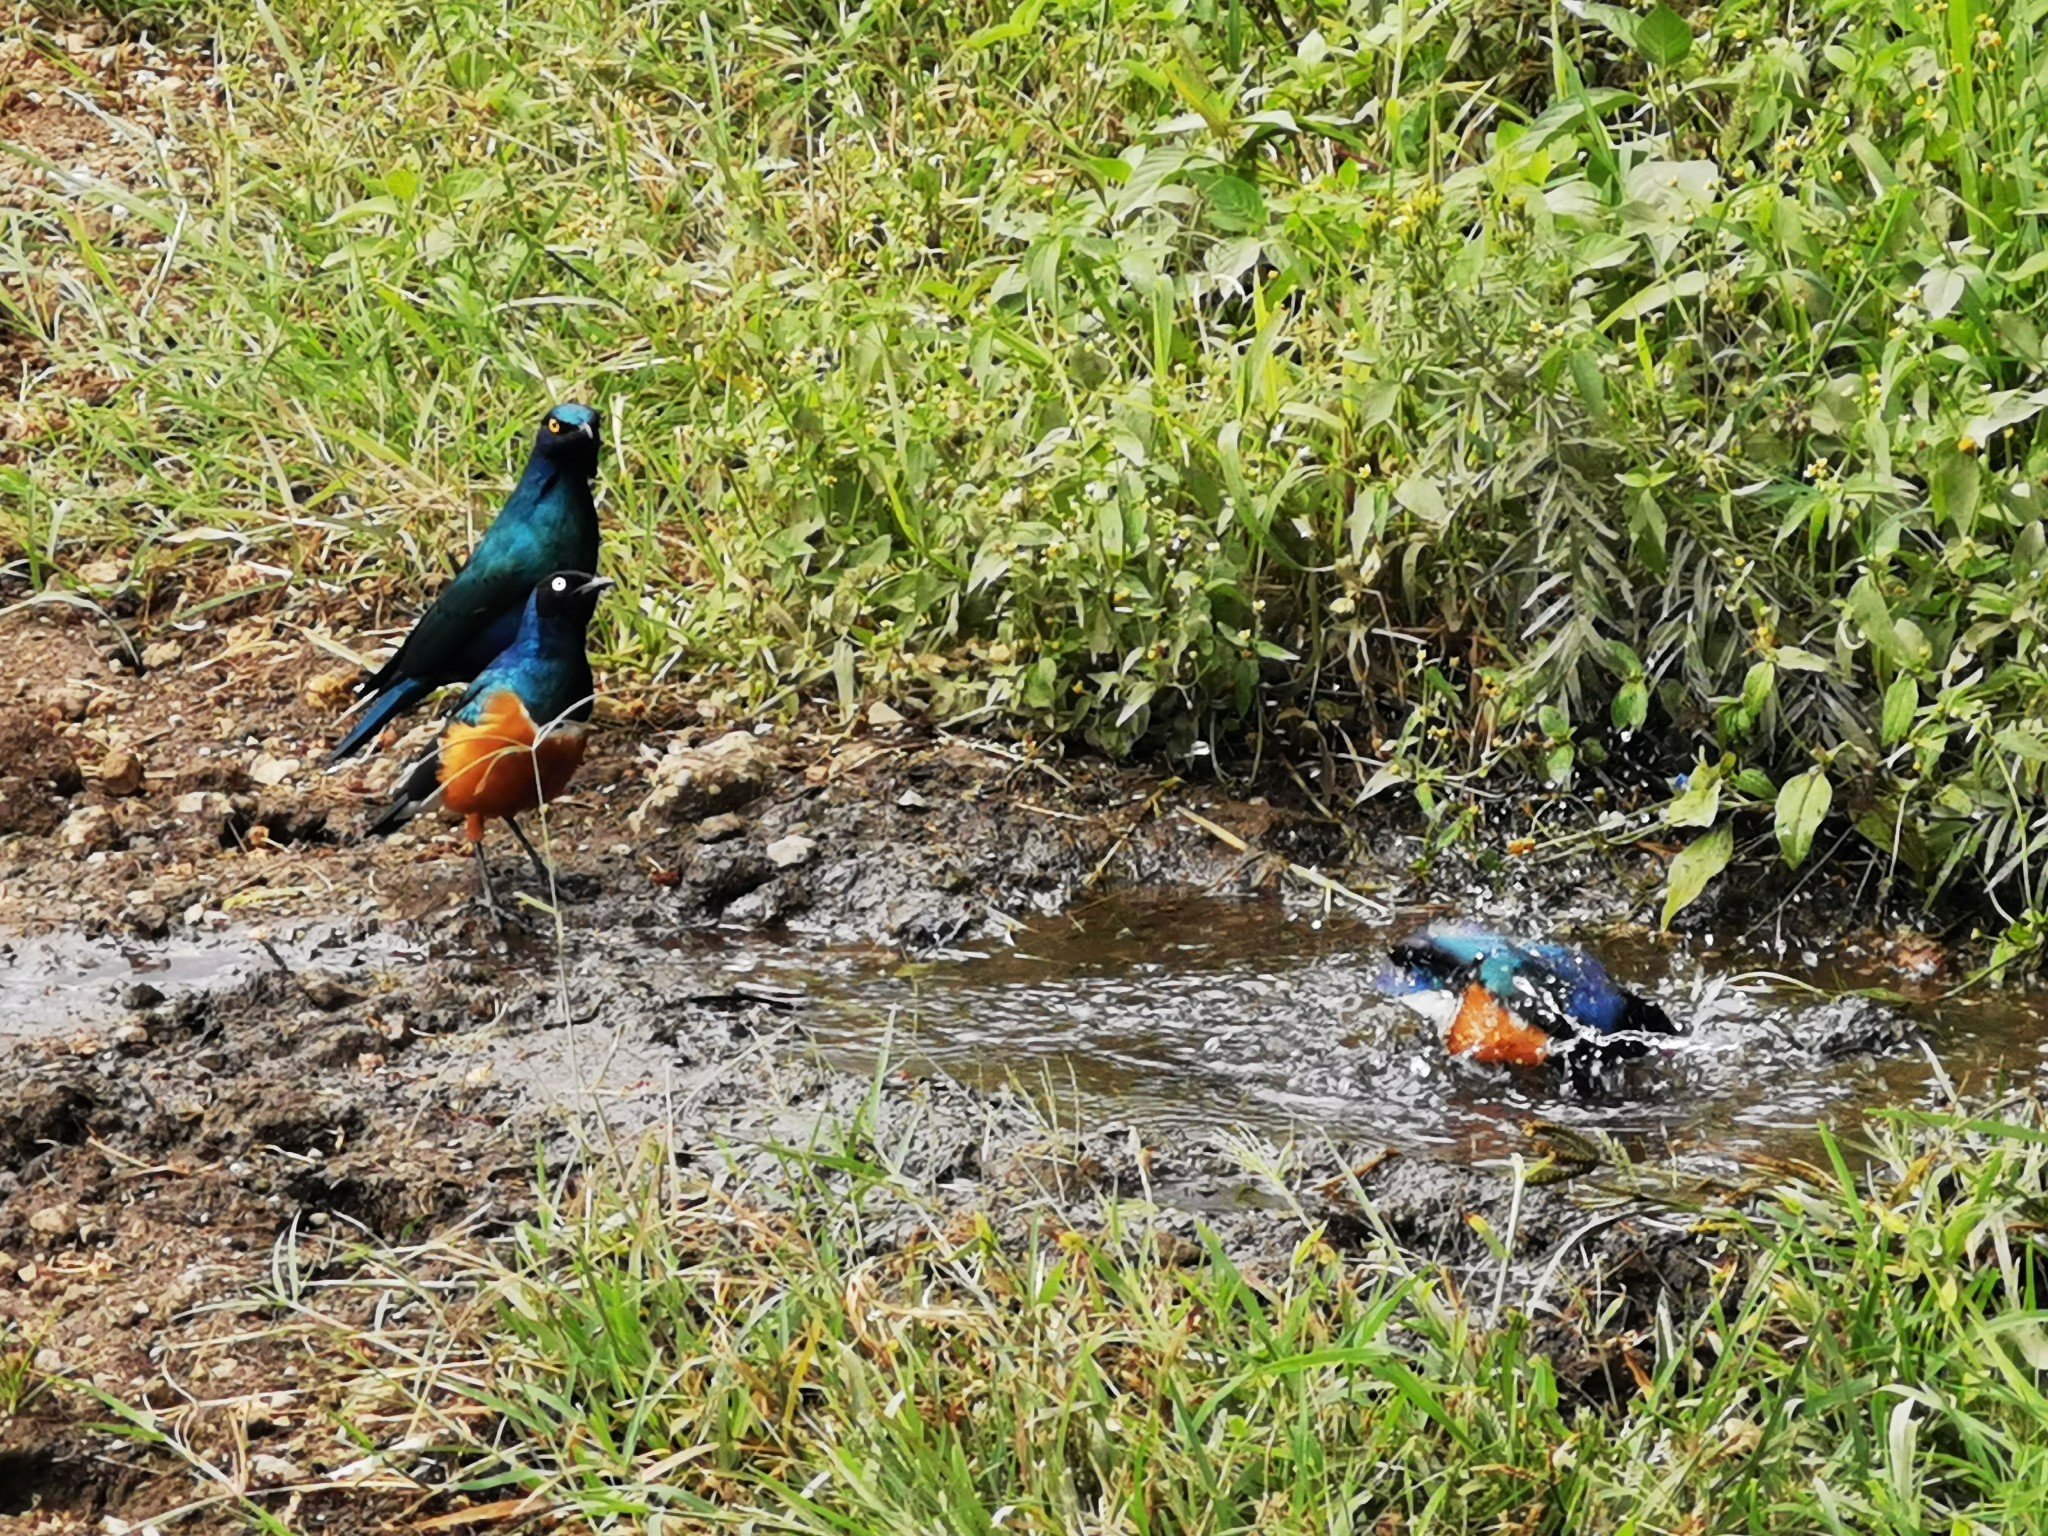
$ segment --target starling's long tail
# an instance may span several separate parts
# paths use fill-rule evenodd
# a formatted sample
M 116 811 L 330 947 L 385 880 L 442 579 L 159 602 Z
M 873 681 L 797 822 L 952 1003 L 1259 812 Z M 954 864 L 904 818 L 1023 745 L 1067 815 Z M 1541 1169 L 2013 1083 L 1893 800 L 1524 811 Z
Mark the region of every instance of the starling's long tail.
M 376 737 L 391 719 L 411 708 L 431 691 L 432 685 L 407 676 L 375 699 L 354 726 L 328 756 L 327 762 L 331 764 L 350 756 Z
M 396 831 L 427 805 L 439 790 L 440 757 L 437 749 L 429 753 L 411 768 L 397 790 L 394 801 L 381 818 L 367 829 L 367 836 L 381 836 Z

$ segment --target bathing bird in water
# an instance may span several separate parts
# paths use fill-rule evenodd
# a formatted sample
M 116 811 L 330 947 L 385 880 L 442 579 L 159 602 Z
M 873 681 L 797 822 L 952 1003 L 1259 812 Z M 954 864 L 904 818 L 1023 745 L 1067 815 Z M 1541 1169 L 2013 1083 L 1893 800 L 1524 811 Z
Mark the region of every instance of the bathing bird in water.
M 1437 924 L 1396 944 L 1375 986 L 1439 1026 L 1449 1053 L 1482 1063 L 1530 1066 L 1566 1061 L 1576 1072 L 1649 1053 L 1652 1037 L 1676 1035 L 1682 1031 L 1659 1005 L 1617 986 L 1598 960 L 1578 949 L 1560 944 L 1526 942 L 1477 928 Z
M 526 850 L 544 884 L 552 883 L 550 870 L 515 818 L 560 796 L 582 761 L 595 688 L 586 648 L 586 630 L 599 598 L 613 583 L 578 571 L 557 571 L 530 593 L 514 640 L 477 678 L 460 700 L 434 751 L 408 771 L 388 812 L 369 829 L 372 835 L 388 834 L 434 803 L 465 818 L 487 906 L 497 911 L 482 844 L 487 819 L 503 819 Z
M 529 594 L 555 571 L 594 571 L 599 555 L 599 531 L 591 487 L 601 453 L 599 417 L 589 406 L 571 403 L 554 406 L 543 419 L 523 475 L 469 559 L 418 622 L 402 646 L 381 669 L 358 685 L 358 692 L 374 695 L 367 710 L 329 755 L 330 764 L 349 756 L 374 739 L 384 726 L 443 685 L 472 682 L 515 638 Z

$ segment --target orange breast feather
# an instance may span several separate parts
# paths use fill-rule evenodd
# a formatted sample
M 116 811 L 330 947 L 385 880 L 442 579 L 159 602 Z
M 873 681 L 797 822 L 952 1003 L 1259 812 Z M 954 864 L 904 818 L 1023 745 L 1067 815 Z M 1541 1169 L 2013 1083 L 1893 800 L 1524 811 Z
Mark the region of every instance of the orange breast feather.
M 566 787 L 584 756 L 584 731 L 581 723 L 563 722 L 536 744 L 536 728 L 521 700 L 512 692 L 503 690 L 484 702 L 480 724 L 455 722 L 442 739 L 440 778 L 446 808 L 468 818 L 468 835 L 473 842 L 482 838 L 483 819 L 521 814 L 557 797 Z
M 1533 1066 L 1545 1062 L 1553 1045 L 1550 1035 L 1519 1021 L 1485 986 L 1475 983 L 1468 987 L 1461 1008 L 1451 1023 L 1446 1042 L 1447 1050 L 1454 1056 L 1468 1056 L 1479 1063 Z

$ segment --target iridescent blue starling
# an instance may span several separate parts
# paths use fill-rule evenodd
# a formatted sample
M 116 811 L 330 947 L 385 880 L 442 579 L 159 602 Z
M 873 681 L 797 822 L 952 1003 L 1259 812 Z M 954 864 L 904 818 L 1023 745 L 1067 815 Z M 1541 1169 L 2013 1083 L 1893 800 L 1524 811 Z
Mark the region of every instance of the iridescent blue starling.
M 1439 1026 L 1450 1053 L 1484 1063 L 1532 1066 L 1563 1061 L 1577 1071 L 1614 1060 L 1644 1056 L 1654 1038 L 1682 1032 L 1660 1006 L 1617 985 L 1597 959 L 1572 946 L 1519 940 L 1478 928 L 1438 924 L 1395 944 L 1375 986 Z
M 376 737 L 385 725 L 443 685 L 472 682 L 514 639 L 530 596 L 554 571 L 594 571 L 599 555 L 599 533 L 591 486 L 601 450 L 599 416 L 589 406 L 571 403 L 555 406 L 542 421 L 523 475 L 471 557 L 425 613 L 399 650 L 357 690 L 374 696 L 368 708 L 329 756 L 329 763 L 348 756 Z

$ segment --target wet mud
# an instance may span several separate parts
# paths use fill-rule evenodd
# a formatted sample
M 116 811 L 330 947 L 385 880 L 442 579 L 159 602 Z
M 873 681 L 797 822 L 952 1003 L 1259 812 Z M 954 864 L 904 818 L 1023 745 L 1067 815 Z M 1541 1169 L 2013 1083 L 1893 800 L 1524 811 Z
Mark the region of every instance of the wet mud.
M 1797 1152 L 1819 1118 L 1875 1103 L 1933 1102 L 1956 1079 L 2037 1070 L 2039 1028 L 2031 998 L 1933 1009 L 1951 975 L 1914 979 L 1891 933 L 1834 931 L 1841 907 L 1818 890 L 1773 919 L 1705 906 L 1699 922 L 1748 932 L 1655 939 L 1628 923 L 1654 896 L 1662 866 L 1653 850 L 1591 850 L 1522 873 L 1424 886 L 1410 833 L 1364 815 L 1336 823 L 1276 790 L 1270 799 L 1098 763 L 1041 757 L 900 722 L 816 723 L 810 730 L 608 710 L 577 791 L 548 818 L 558 878 L 551 905 L 509 838 L 491 844 L 501 896 L 525 894 L 503 932 L 474 901 L 474 870 L 452 828 L 363 842 L 408 741 L 333 774 L 317 768 L 347 673 L 275 617 L 246 616 L 140 671 L 91 623 L 60 616 L 17 624 L 0 683 L 0 739 L 20 744 L 0 825 L 0 1318 L 11 1357 L 42 1382 L 0 1432 L 0 1512 L 135 1520 L 192 1492 L 190 1475 L 87 1429 L 83 1384 L 158 1412 L 315 1399 L 321 1366 L 248 1325 L 302 1240 L 407 1242 L 455 1227 L 488 1230 L 518 1220 L 542 1170 L 571 1168 L 595 1147 L 670 1141 L 713 1181 L 825 1136 L 858 1114 L 891 1167 L 962 1209 L 1052 1210 L 1080 1228 L 1102 1220 L 1106 1201 L 1140 1198 L 1192 1242 L 1199 1222 L 1248 1258 L 1289 1252 L 1311 1229 L 1361 1257 L 1388 1247 L 1498 1283 L 1498 1261 L 1479 1233 L 1513 1231 L 1513 1300 L 1542 1312 L 1566 1381 L 1598 1400 L 1626 1389 L 1624 1355 L 1716 1256 L 1656 1201 L 1593 1214 L 1570 1184 L 1518 1198 L 1505 1167 L 1547 1155 L 1530 1122 L 1612 1137 L 1618 1157 L 1660 1158 L 1713 1179 L 1747 1151 Z M 1681 1049 L 1593 1093 L 1444 1061 L 1416 1021 L 1372 997 L 1366 981 L 1385 942 L 1446 908 L 1595 943 L 1625 978 L 1696 1023 Z M 1817 934 L 1810 952 L 1776 941 L 1787 928 Z M 1839 996 L 1880 981 L 1888 1002 Z

